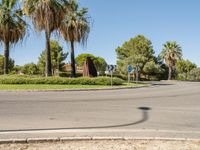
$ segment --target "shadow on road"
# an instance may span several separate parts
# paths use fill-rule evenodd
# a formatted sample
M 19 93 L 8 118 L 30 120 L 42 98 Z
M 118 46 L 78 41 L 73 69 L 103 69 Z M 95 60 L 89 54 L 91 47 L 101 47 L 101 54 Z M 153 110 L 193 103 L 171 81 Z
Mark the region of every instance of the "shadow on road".
M 170 84 L 158 83 L 150 83 L 154 86 L 171 86 L 175 84 Z
M 78 127 L 62 128 L 54 128 L 38 129 L 24 129 L 8 130 L 0 130 L 0 133 L 7 132 L 15 132 L 26 131 L 24 132 L 28 131 L 26 132 L 31 131 L 49 131 L 53 130 L 51 131 L 55 130 L 53 131 L 58 130 L 72 130 L 87 129 L 102 129 L 111 128 L 126 127 L 134 125 L 140 124 L 148 120 L 149 118 L 148 112 L 152 109 L 149 107 L 138 107 L 139 111 L 140 109 L 142 113 L 142 118 L 139 120 L 135 122 L 124 124 L 115 125 L 105 126 L 85 127 Z

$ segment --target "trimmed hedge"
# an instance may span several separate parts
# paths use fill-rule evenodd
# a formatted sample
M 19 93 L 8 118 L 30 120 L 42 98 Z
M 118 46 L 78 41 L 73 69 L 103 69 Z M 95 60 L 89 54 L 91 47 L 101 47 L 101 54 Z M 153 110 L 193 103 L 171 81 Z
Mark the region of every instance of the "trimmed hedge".
M 107 77 L 87 78 L 82 77 L 80 78 L 71 78 L 53 77 L 46 77 L 48 78 L 42 77 L 36 77 L 18 76 L 0 76 L 0 84 L 48 84 L 65 85 L 63 84 L 70 85 L 110 85 L 111 83 L 111 78 Z M 113 78 L 113 85 L 121 85 L 125 82 L 121 79 L 117 78 Z
M 60 72 L 59 75 L 59 77 L 71 77 L 71 72 Z M 83 77 L 83 74 L 78 72 L 76 73 L 76 77 Z

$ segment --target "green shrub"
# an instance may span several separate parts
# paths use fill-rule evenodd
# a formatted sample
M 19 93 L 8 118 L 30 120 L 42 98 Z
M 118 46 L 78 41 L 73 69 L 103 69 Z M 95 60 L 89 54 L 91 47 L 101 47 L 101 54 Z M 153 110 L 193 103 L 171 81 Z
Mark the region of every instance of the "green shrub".
M 95 83 L 95 85 L 111 85 L 111 78 L 109 77 L 98 77 L 93 79 Z M 114 77 L 113 80 L 113 85 L 122 85 L 124 81 L 122 79 Z
M 23 76 L 0 76 L 0 84 L 54 84 L 61 85 L 65 84 L 72 85 L 110 85 L 111 83 L 111 78 L 107 77 L 88 78 L 83 77 L 77 78 L 71 78 L 53 77 L 49 77 L 45 78 L 45 77 Z M 121 79 L 117 78 L 113 78 L 113 85 L 122 85 L 124 81 Z
M 127 80 L 128 76 L 127 78 L 127 75 L 117 74 L 113 74 L 113 77 L 119 78 L 123 80 Z M 105 76 L 111 77 L 111 75 L 109 74 Z
M 60 72 L 59 75 L 59 77 L 71 77 L 71 72 Z M 81 73 L 77 72 L 76 75 L 76 77 L 82 77 L 84 75 Z

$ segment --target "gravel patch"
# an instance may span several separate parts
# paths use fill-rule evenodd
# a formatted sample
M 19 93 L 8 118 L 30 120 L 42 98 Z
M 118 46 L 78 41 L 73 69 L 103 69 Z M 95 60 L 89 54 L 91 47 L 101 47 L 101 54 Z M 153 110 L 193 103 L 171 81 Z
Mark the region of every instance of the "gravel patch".
M 53 142 L 49 143 L 49 142 L 38 143 L 18 144 L 0 144 L 0 150 L 200 150 L 200 141 L 187 141 L 189 140 L 184 141 L 180 141 L 160 140 L 86 140 L 84 141 L 75 141 L 57 142 Z

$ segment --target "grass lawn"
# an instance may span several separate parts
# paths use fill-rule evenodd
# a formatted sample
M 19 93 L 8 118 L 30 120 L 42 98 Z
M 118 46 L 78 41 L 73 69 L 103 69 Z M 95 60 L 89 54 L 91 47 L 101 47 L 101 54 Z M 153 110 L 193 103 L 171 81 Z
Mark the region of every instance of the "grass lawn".
M 100 89 L 111 88 L 111 86 L 92 85 L 59 85 L 43 84 L 0 84 L 0 91 L 9 90 L 59 90 L 76 89 Z M 113 86 L 113 88 L 128 87 L 134 87 L 147 86 L 144 84 L 138 84 L 133 83 L 129 84 L 125 84 L 120 86 Z

